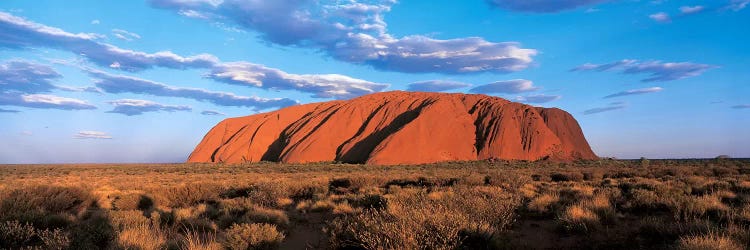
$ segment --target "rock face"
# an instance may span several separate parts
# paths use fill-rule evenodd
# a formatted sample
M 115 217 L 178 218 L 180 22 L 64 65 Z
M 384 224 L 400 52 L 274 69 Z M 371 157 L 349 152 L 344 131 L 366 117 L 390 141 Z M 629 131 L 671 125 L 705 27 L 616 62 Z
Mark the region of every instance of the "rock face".
M 435 162 L 492 159 L 531 160 L 550 159 L 566 161 L 578 159 L 596 159 L 577 122 L 568 112 L 555 108 L 541 108 L 508 101 L 502 98 L 479 95 L 395 91 L 372 94 L 345 101 L 333 101 L 293 106 L 271 112 L 224 120 L 210 130 L 189 157 L 188 162 L 220 162 L 231 163 L 269 161 L 296 163 L 332 161 L 386 165 L 431 163 Z

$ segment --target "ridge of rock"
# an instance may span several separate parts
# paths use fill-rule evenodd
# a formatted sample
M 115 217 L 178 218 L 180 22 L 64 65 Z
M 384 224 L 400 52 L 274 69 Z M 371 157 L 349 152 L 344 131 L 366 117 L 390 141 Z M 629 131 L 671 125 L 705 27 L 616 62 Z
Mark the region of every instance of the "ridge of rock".
M 331 161 L 385 165 L 430 163 L 446 161 L 462 161 L 491 159 L 528 160 L 549 159 L 567 161 L 582 159 L 596 159 L 577 122 L 570 114 L 560 109 L 535 107 L 485 95 L 393 91 L 372 94 L 345 101 L 334 101 L 297 105 L 270 112 L 223 120 L 210 130 L 188 158 L 188 162 L 216 162 L 233 163 L 267 161 L 291 163 L 326 162 Z

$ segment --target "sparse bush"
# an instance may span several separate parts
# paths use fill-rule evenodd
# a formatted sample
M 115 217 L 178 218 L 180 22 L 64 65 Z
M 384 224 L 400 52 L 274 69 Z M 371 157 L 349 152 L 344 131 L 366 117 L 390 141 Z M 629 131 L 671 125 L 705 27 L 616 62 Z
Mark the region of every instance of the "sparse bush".
M 277 230 L 276 226 L 269 224 L 262 224 L 254 223 L 252 224 L 236 224 L 231 226 L 226 232 L 226 239 L 224 245 L 230 249 L 235 250 L 258 249 L 258 250 L 265 249 L 276 249 L 278 245 L 282 242 L 285 236 Z
M 558 194 L 555 192 L 553 193 L 545 193 L 533 199 L 528 203 L 527 207 L 529 211 L 536 213 L 539 215 L 549 215 L 553 213 L 555 208 L 555 205 L 559 202 L 560 198 Z
M 125 229 L 118 233 L 117 241 L 120 246 L 127 249 L 136 249 L 149 250 L 164 249 L 166 242 L 166 238 L 162 232 L 156 228 L 148 226 L 138 226 L 136 227 L 132 227 Z
M 566 209 L 559 219 L 562 223 L 563 227 L 568 231 L 573 232 L 585 233 L 597 230 L 600 226 L 599 218 L 597 214 L 580 205 L 572 205 Z
M 271 235 L 283 235 L 284 230 L 294 230 L 295 235 L 307 239 L 304 246 L 319 249 L 702 249 L 708 245 L 720 249 L 747 248 L 750 241 L 750 160 L 728 159 L 722 162 L 711 160 L 649 160 L 649 166 L 643 167 L 638 160 L 578 161 L 573 163 L 496 161 L 492 163 L 482 162 L 439 163 L 417 166 L 332 165 L 327 163 L 279 164 L 278 163 L 241 164 L 241 165 L 173 164 L 173 165 L 120 165 L 115 172 L 109 166 L 0 166 L 0 249 L 224 249 L 236 245 L 252 249 L 249 237 L 239 236 L 234 244 L 227 241 L 229 234 L 240 235 L 245 231 L 237 228 L 259 225 L 273 228 Z M 306 235 L 296 235 L 298 229 L 309 229 Z M 65 186 L 48 186 L 49 183 L 64 183 Z M 282 239 L 271 240 L 278 247 Z

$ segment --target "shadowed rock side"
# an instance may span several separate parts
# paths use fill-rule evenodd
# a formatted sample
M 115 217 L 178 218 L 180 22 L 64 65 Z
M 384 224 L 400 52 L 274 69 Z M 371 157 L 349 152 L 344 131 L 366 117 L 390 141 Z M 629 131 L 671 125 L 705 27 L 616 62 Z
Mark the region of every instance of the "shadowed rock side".
M 522 160 L 536 160 L 548 158 L 557 160 L 596 159 L 575 119 L 565 111 L 554 108 L 539 108 L 484 95 L 477 95 L 395 91 L 372 94 L 345 101 L 334 101 L 293 106 L 276 111 L 248 116 L 226 119 L 211 129 L 189 157 L 188 162 L 220 162 L 231 163 L 269 161 L 292 163 L 335 161 L 351 163 L 384 164 L 414 164 L 447 161 L 497 159 Z

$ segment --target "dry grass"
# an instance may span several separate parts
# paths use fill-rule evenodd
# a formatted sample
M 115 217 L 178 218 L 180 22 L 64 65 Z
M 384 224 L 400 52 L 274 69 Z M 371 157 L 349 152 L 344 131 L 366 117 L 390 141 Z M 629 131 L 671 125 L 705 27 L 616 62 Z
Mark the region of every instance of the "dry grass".
M 681 238 L 678 245 L 677 249 L 688 250 L 741 250 L 745 248 L 730 238 L 725 236 L 713 234 L 707 234 L 709 235 L 695 236 L 689 236 Z
M 284 239 L 284 234 L 278 231 L 275 225 L 254 223 L 252 224 L 237 224 L 233 225 L 227 230 L 226 235 L 225 246 L 229 249 L 235 250 L 258 249 L 275 249 Z
M 212 164 L 111 165 L 0 165 L 0 249 L 36 248 L 47 249 L 238 249 L 310 248 L 325 249 L 350 248 L 379 249 L 473 249 L 570 248 L 619 249 L 628 248 L 743 249 L 750 240 L 750 160 L 725 160 L 719 162 L 712 160 L 650 160 L 646 166 L 642 162 L 608 160 L 561 164 L 549 162 L 471 162 L 408 166 L 374 166 L 339 164 L 317 164 L 297 165 L 266 163 L 232 165 Z

